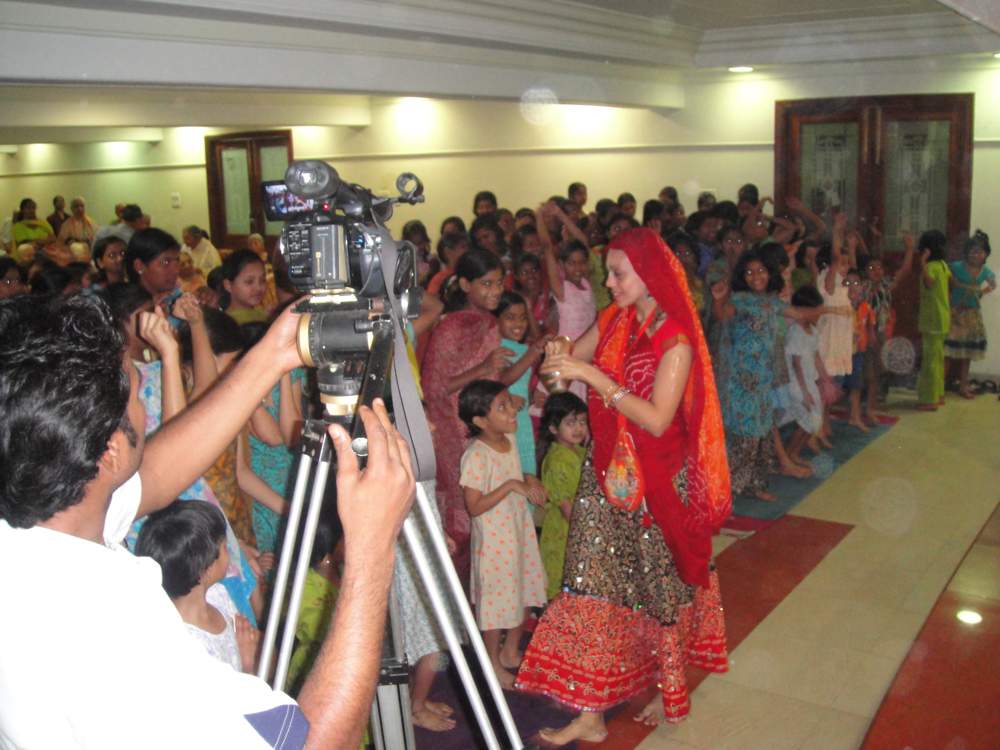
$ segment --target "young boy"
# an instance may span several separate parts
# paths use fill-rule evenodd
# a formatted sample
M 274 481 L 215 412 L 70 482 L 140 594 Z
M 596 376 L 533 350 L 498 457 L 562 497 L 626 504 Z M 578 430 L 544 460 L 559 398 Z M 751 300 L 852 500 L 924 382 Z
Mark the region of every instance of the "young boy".
M 158 563 L 162 571 L 162 585 L 176 607 L 191 634 L 200 641 L 211 655 L 240 671 L 251 673 L 255 671 L 258 632 L 237 611 L 225 588 L 219 583 L 225 575 L 229 560 L 226 544 L 226 522 L 220 510 L 206 501 L 174 501 L 170 506 L 149 516 L 137 537 L 135 555 L 150 557 Z

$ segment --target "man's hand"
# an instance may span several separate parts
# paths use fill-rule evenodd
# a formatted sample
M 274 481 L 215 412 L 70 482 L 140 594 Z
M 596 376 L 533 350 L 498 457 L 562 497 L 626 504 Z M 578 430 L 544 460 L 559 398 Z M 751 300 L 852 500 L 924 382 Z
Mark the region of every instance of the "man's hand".
M 349 564 L 353 556 L 364 555 L 366 560 L 391 560 L 393 548 L 402 525 L 410 509 L 415 491 L 415 481 L 410 461 L 409 447 L 392 424 L 382 400 L 376 398 L 373 410 L 363 406 L 358 410 L 368 439 L 368 462 L 364 471 L 360 471 L 348 433 L 340 425 L 333 425 L 328 429 L 337 453 L 337 476 L 338 510 L 344 530 L 345 556 Z
M 263 348 L 268 354 L 272 361 L 280 366 L 282 373 L 288 372 L 304 363 L 297 350 L 297 334 L 300 318 L 299 314 L 292 310 L 293 305 L 289 305 L 273 322 L 264 337 L 255 348 Z

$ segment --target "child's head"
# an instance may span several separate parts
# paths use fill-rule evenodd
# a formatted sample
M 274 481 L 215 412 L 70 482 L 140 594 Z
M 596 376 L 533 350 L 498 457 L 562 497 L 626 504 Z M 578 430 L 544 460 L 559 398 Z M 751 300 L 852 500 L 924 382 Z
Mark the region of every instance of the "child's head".
M 831 266 L 833 258 L 831 243 L 824 243 L 816 253 L 815 258 L 817 269 L 821 271 Z M 845 275 L 850 267 L 850 259 L 846 252 L 840 254 L 840 265 L 832 270 L 841 275 Z
M 517 210 L 515 214 L 515 231 L 526 226 L 536 227 L 536 222 L 537 220 L 534 212 L 531 208 L 523 207 Z
M 945 236 L 940 230 L 930 230 L 925 232 L 920 236 L 917 250 L 921 253 L 926 250 L 930 250 L 929 261 L 944 260 L 946 256 L 947 241 Z
M 454 282 L 447 289 L 445 304 L 446 312 L 451 312 L 469 307 L 488 312 L 495 310 L 499 302 L 503 287 L 503 272 L 501 262 L 495 254 L 482 250 L 470 250 L 461 257 L 456 265 Z
M 454 268 L 458 261 L 469 248 L 469 244 L 467 235 L 463 233 L 450 232 L 441 236 L 437 244 L 437 254 L 442 263 L 449 268 Z
M 817 241 L 807 239 L 801 242 L 795 254 L 795 262 L 796 268 L 809 268 L 810 264 L 814 262 L 820 247 Z
M 850 268 L 845 275 L 843 283 L 848 291 L 848 297 L 852 305 L 857 308 L 863 300 L 864 295 L 863 290 L 863 281 L 860 271 L 856 268 Z
M 510 394 L 504 385 L 496 381 L 476 380 L 465 386 L 459 394 L 459 416 L 468 428 L 470 438 L 482 434 L 515 433 L 517 426 L 517 410 Z
M 542 244 L 538 232 L 534 225 L 526 225 L 519 228 L 515 231 L 511 240 L 511 250 L 514 256 L 518 257 L 525 254 L 540 256 L 542 252 Z
M 963 249 L 963 254 L 967 262 L 974 266 L 982 266 L 991 253 L 989 238 L 987 234 L 978 229 L 972 235 L 966 242 Z
M 780 274 L 772 273 L 765 264 L 759 252 L 755 250 L 747 250 L 739 257 L 733 271 L 731 286 L 733 292 L 747 292 L 760 293 L 781 291 L 783 284 Z
M 686 273 L 689 277 L 696 274 L 699 265 L 700 257 L 694 241 L 690 236 L 682 232 L 676 232 L 667 237 L 667 244 L 684 268 Z
M 724 256 L 729 257 L 738 257 L 744 250 L 746 246 L 746 242 L 742 232 L 736 224 L 726 223 L 721 226 L 716 235 L 716 241 Z
M 266 273 L 264 264 L 256 253 L 248 249 L 241 249 L 230 254 L 223 263 L 223 288 L 227 295 L 224 308 L 245 309 L 257 307 L 262 304 L 266 289 Z
M 575 284 L 579 284 L 588 271 L 589 250 L 580 240 L 571 240 L 561 247 L 559 253 L 559 259 L 567 280 Z
M 494 312 L 498 320 L 499 331 L 502 338 L 518 342 L 522 342 L 528 330 L 528 309 L 526 301 L 521 295 L 511 291 L 503 291 L 499 303 Z
M 523 254 L 515 260 L 513 268 L 516 289 L 532 296 L 540 292 L 542 285 L 542 269 L 541 262 L 538 256 L 530 254 Z
M 469 233 L 473 247 L 478 249 L 487 250 L 497 255 L 503 255 L 505 250 L 503 233 L 493 214 L 489 213 L 480 216 L 472 223 Z
M 467 228 L 463 218 L 456 216 L 450 216 L 443 220 L 440 227 L 439 235 L 444 235 L 450 233 L 467 234 Z
M 420 220 L 411 220 L 404 225 L 402 232 L 402 239 L 410 242 L 425 256 L 429 254 L 431 243 L 426 227 Z
M 240 326 L 230 315 L 212 308 L 202 307 L 203 319 L 213 353 L 216 358 L 218 367 L 222 370 L 226 368 L 241 355 L 246 348 L 246 341 Z M 182 360 L 187 363 L 191 363 L 193 359 L 193 348 L 190 329 L 187 325 L 183 325 L 180 330 L 180 339 Z
M 135 555 L 153 558 L 162 570 L 162 586 L 173 600 L 186 595 L 200 583 L 210 586 L 223 578 L 229 561 L 226 545 L 226 522 L 221 510 L 206 502 L 196 500 L 184 501 L 177 500 L 165 508 L 150 515 L 140 530 L 136 542 Z
M 555 441 L 570 446 L 582 445 L 588 437 L 588 410 L 584 401 L 570 391 L 551 395 L 545 402 L 539 430 L 539 442 L 538 459 L 542 460 L 550 445 Z
M 810 284 L 805 284 L 793 293 L 791 300 L 791 304 L 795 307 L 810 308 L 816 308 L 823 305 L 823 299 L 821 294 L 815 286 Z
M 121 282 L 108 285 L 100 294 L 108 305 L 117 324 L 127 335 L 129 354 L 133 359 L 141 359 L 143 349 L 147 346 L 139 337 L 138 315 L 142 312 L 150 312 L 153 307 L 153 298 L 147 290 L 138 284 Z
M 496 195 L 492 191 L 485 190 L 477 193 L 474 198 L 473 211 L 477 217 L 495 213 L 498 207 L 498 203 Z
M 863 271 L 865 278 L 874 284 L 878 284 L 884 279 L 885 271 L 883 263 L 881 259 L 875 256 L 869 256 L 864 259 L 863 267 Z M 859 266 L 863 265 L 859 259 Z
M 618 195 L 617 204 L 620 211 L 629 217 L 633 217 L 636 211 L 637 203 L 635 196 L 627 191 Z

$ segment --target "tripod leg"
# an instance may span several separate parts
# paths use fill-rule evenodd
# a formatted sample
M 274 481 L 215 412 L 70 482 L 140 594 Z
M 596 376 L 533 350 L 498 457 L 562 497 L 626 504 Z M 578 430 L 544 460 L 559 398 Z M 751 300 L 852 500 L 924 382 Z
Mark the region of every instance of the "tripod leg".
M 440 567 L 444 572 L 449 600 L 459 611 L 470 641 L 509 740 L 512 750 L 521 750 L 523 746 L 516 726 L 482 640 L 477 624 L 447 550 L 443 534 L 430 506 L 424 485 L 417 483 L 416 505 L 431 541 L 431 545 Z M 468 666 L 437 581 L 434 577 L 424 549 L 417 534 L 413 515 L 404 523 L 404 533 L 433 606 L 438 621 L 444 633 L 478 722 L 488 743 L 496 740 L 484 708 L 481 715 L 476 706 L 482 707 L 482 702 L 469 673 L 470 682 L 466 682 L 462 667 L 468 674 Z
M 296 547 L 296 538 L 312 465 L 312 457 L 304 452 L 300 458 L 297 475 L 286 526 L 286 530 L 278 563 L 271 603 L 263 641 L 257 676 L 266 681 L 274 651 L 280 619 L 292 561 Z M 276 683 L 271 686 L 279 690 L 284 688 Z
M 310 556 L 321 511 L 331 464 L 331 446 L 329 436 L 324 432 L 308 507 L 297 559 L 295 574 L 288 605 L 274 677 L 272 684 L 275 689 L 283 690 L 292 653 L 304 585 L 309 568 Z M 279 606 L 277 600 L 272 600 L 272 607 Z

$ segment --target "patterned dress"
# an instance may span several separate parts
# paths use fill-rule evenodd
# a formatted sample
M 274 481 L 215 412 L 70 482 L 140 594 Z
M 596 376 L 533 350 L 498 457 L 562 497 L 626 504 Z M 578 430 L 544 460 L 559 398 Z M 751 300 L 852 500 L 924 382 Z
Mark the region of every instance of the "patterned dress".
M 853 367 L 852 359 L 853 351 L 853 322 L 850 316 L 834 314 L 823 314 L 818 321 L 819 347 L 820 355 L 827 373 L 832 377 L 851 374 Z M 843 284 L 843 278 L 830 267 L 820 273 L 817 282 L 825 306 L 833 308 L 851 308 L 847 289 Z M 827 293 L 826 280 L 829 273 L 835 273 L 834 293 Z
M 535 435 L 528 409 L 530 402 L 529 386 L 532 379 L 533 369 L 529 367 L 518 379 L 507 388 L 510 393 L 524 399 L 524 405 L 517 415 L 517 431 L 515 436 L 520 458 L 522 469 L 525 473 L 536 474 L 537 470 L 537 461 L 535 449 Z M 500 344 L 514 352 L 511 362 L 516 362 L 527 352 L 529 347 L 525 344 L 504 338 Z
M 434 329 L 421 367 L 421 384 L 423 389 L 428 420 L 435 426 L 433 437 L 437 467 L 437 496 L 445 532 L 456 542 L 457 549 L 453 560 L 460 579 L 467 583 L 470 568 L 469 547 L 471 525 L 459 481 L 459 466 L 466 446 L 468 431 L 458 415 L 458 391 L 447 393 L 449 379 L 484 361 L 489 354 L 500 345 L 501 340 L 494 315 L 470 308 L 447 314 Z
M 658 684 L 668 722 L 682 721 L 690 707 L 684 669 L 689 665 L 720 672 L 727 668 L 724 620 L 715 570 L 686 570 L 688 578 L 704 580 L 704 585 L 686 584 L 676 560 L 698 558 L 689 553 L 692 547 L 711 549 L 710 531 L 689 534 L 687 454 L 688 436 L 683 409 L 659 438 L 628 422 L 647 484 L 645 503 L 633 513 L 609 503 L 599 483 L 597 456 L 608 456 L 617 436 L 615 413 L 593 392 L 589 400 L 595 456 L 585 462 L 569 531 L 561 592 L 550 604 L 536 629 L 517 677 L 516 687 L 527 692 L 540 693 L 581 711 L 604 711 Z M 651 399 L 658 364 L 664 352 L 685 337 L 678 326 L 668 319 L 652 337 L 640 336 L 625 358 L 623 383 L 640 398 Z M 603 333 L 594 362 L 610 375 L 611 370 L 598 363 L 607 340 Z M 668 516 L 652 516 L 653 508 L 666 509 Z
M 946 357 L 976 361 L 981 360 L 985 357 L 987 344 L 986 332 L 981 311 L 979 294 L 956 286 L 951 290 L 950 299 L 951 311 L 949 331 L 944 343 L 944 353 Z M 994 273 L 984 265 L 974 276 L 965 261 L 957 261 L 949 264 L 953 277 L 958 283 L 980 287 L 996 278 Z
M 775 460 L 771 429 L 774 423 L 774 403 L 773 392 L 775 376 L 776 344 L 784 327 L 782 316 L 786 304 L 774 295 L 737 292 L 730 298 L 736 314 L 723 324 L 719 348 L 718 376 L 719 394 L 726 431 L 726 439 L 733 493 L 761 490 L 767 487 L 767 474 Z
M 534 526 L 527 499 L 519 493 L 511 492 L 489 510 L 472 518 L 470 599 L 476 607 L 477 623 L 482 631 L 515 628 L 523 622 L 526 608 L 545 605 L 545 580 Z M 473 440 L 462 459 L 460 485 L 485 493 L 491 492 L 510 479 L 520 480 L 524 478 L 516 447 L 510 444 L 506 452 L 498 451 L 479 440 Z

